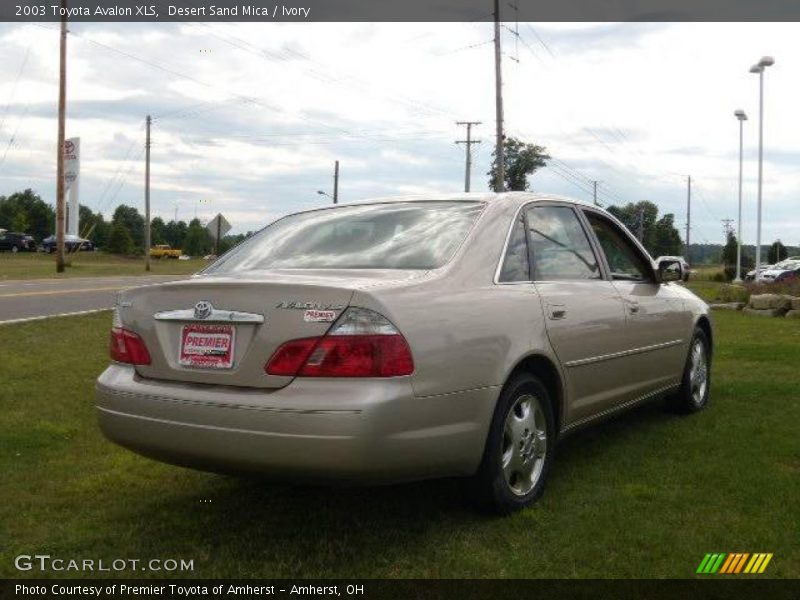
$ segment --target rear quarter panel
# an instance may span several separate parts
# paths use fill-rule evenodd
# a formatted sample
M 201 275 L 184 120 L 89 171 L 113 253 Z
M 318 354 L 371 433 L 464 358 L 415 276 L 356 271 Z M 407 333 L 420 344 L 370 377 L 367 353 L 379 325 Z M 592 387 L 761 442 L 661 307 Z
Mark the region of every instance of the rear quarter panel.
M 412 383 L 416 396 L 428 396 L 502 385 L 515 364 L 546 339 L 539 298 L 532 286 L 523 285 L 505 286 L 490 285 L 468 289 L 447 289 L 446 280 L 427 285 L 367 296 L 356 292 L 351 304 L 374 309 L 383 314 L 393 322 L 406 338 L 412 351 L 415 367 Z

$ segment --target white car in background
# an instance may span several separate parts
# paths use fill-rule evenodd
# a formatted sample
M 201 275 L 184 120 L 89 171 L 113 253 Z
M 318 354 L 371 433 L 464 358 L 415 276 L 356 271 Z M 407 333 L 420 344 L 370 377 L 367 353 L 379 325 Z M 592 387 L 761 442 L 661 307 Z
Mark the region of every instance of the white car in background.
M 792 257 L 775 264 L 766 269 L 760 271 L 757 278 L 757 282 L 762 283 L 774 283 L 793 278 L 795 273 L 800 269 L 800 257 Z
M 754 269 L 748 272 L 745 276 L 746 281 L 756 281 L 756 270 Z M 759 276 L 768 270 L 773 269 L 775 265 L 770 264 L 768 265 L 761 265 L 758 270 Z

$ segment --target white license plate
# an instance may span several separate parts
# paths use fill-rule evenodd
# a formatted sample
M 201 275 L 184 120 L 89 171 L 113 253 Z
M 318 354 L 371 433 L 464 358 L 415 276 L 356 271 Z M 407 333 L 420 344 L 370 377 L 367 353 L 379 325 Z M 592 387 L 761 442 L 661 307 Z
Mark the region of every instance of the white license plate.
M 189 324 L 183 326 L 181 331 L 179 363 L 184 366 L 213 369 L 228 369 L 232 367 L 233 363 L 235 336 L 235 330 L 233 326 L 229 325 L 201 324 Z

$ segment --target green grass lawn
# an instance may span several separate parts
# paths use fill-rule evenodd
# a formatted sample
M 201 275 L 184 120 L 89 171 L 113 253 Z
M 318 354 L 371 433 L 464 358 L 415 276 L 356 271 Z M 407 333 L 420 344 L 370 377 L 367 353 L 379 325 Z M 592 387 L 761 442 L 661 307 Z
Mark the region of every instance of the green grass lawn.
M 117 256 L 98 251 L 99 252 L 81 252 L 69 255 L 69 265 L 61 275 L 56 272 L 55 256 L 42 253 L 18 253 L 4 252 L 0 253 L 0 281 L 5 280 L 48 278 L 142 275 L 148 274 L 144 267 L 144 258 L 130 258 Z M 153 259 L 151 263 L 151 270 L 149 274 L 168 275 L 191 274 L 204 268 L 208 263 L 199 258 L 185 261 L 170 259 Z
M 68 558 L 194 558 L 195 577 L 645 577 L 691 577 L 706 552 L 774 552 L 765 576 L 800 578 L 800 322 L 753 318 L 741 313 L 716 313 L 717 348 L 711 406 L 701 414 L 679 418 L 652 404 L 569 438 L 559 448 L 549 487 L 538 505 L 505 519 L 476 514 L 465 501 L 459 482 L 450 480 L 381 488 L 355 489 L 291 487 L 190 471 L 150 461 L 106 442 L 94 424 L 93 381 L 106 363 L 109 313 L 0 327 L 0 347 L 7 349 L 0 364 L 0 473 L 0 577 L 25 576 L 14 569 L 13 556 L 39 553 Z M 161 573 L 127 572 L 121 576 L 165 576 Z
M 694 293 L 705 301 L 710 303 L 716 301 L 719 295 L 720 290 L 724 284 L 719 282 L 715 282 L 708 280 L 691 280 L 683 285 L 691 289 Z

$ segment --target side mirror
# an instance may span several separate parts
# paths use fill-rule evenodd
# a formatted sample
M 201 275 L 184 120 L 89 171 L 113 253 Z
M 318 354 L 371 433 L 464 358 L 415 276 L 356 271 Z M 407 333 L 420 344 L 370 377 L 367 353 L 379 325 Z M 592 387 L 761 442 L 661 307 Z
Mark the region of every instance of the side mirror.
M 683 267 L 681 262 L 669 259 L 667 259 L 658 261 L 658 273 L 660 282 L 664 283 L 674 281 L 681 281 L 683 278 Z

